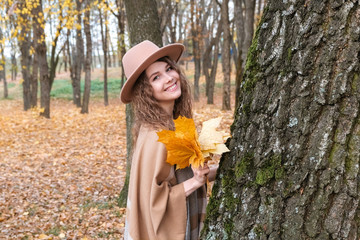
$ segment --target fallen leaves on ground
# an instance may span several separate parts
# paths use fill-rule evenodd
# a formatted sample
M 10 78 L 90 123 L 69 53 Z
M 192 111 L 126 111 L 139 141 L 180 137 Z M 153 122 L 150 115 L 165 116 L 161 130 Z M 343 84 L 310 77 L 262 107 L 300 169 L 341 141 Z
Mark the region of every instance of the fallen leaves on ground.
M 39 110 L 22 111 L 22 101 L 16 100 L 0 100 L 0 239 L 121 239 L 124 231 L 125 209 L 117 206 L 116 199 L 120 192 L 124 183 L 126 167 L 126 143 L 125 106 L 116 101 L 105 108 L 101 102 L 91 102 L 90 114 L 79 114 L 80 110 L 74 106 L 71 102 L 53 99 L 51 105 L 51 119 L 39 118 Z M 194 119 L 197 127 L 201 126 L 201 122 L 217 116 L 223 116 L 222 124 L 219 129 L 229 132 L 229 127 L 232 122 L 232 111 L 221 111 L 218 105 L 194 104 Z M 214 159 L 215 164 L 219 159 Z

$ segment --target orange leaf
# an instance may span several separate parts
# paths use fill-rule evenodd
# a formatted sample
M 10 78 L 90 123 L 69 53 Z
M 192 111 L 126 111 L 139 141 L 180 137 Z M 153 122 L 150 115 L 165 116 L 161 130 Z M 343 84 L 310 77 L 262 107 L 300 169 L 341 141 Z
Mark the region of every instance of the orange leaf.
M 174 120 L 175 126 L 175 131 L 167 130 L 162 130 L 156 134 L 160 137 L 158 141 L 164 143 L 168 152 L 167 155 L 167 162 L 172 165 L 176 164 L 176 168 L 179 169 L 187 167 L 191 164 L 195 167 L 198 167 L 204 163 L 204 159 L 201 151 L 195 126 L 193 119 L 189 119 L 185 117 L 180 116 L 178 119 Z

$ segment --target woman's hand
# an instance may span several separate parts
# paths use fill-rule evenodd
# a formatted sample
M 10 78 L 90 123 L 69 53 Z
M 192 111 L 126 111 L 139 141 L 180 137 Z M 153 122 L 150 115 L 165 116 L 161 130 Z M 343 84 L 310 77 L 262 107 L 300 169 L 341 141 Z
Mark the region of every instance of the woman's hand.
M 199 187 L 205 184 L 206 182 L 207 176 L 210 172 L 210 168 L 208 167 L 207 163 L 204 163 L 204 166 L 199 166 L 199 168 L 196 168 L 192 167 L 193 172 L 195 180 L 199 183 Z
M 194 175 L 193 177 L 183 182 L 184 185 L 185 195 L 188 196 L 197 189 L 202 186 L 206 183 L 207 175 L 209 174 L 210 170 L 210 169 L 206 163 L 205 163 L 203 167 L 195 168 L 192 167 L 192 168 Z

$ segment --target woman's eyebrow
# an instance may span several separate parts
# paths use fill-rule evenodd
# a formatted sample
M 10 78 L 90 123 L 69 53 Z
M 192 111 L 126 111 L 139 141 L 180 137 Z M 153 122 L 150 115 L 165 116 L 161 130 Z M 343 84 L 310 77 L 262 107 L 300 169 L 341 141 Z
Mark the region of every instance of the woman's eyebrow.
M 153 75 L 155 75 L 159 73 L 158 71 L 154 72 L 147 78 L 151 79 Z

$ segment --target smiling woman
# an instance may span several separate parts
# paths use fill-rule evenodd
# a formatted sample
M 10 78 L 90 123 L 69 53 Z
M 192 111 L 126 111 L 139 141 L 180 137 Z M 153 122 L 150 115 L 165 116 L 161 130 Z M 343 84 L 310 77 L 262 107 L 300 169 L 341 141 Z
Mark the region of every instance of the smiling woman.
M 212 179 L 216 171 L 216 167 L 211 170 L 206 164 L 197 168 L 189 167 L 177 171 L 175 166 L 166 162 L 168 152 L 164 144 L 160 142 L 157 132 L 163 129 L 171 130 L 175 128 L 173 120 L 181 116 L 192 118 L 192 105 L 189 85 L 187 80 L 176 64 L 185 48 L 182 44 L 171 44 L 161 48 L 149 41 L 144 41 L 129 50 L 122 60 L 127 80 L 121 92 L 121 102 L 133 104 L 135 116 L 134 138 L 135 144 L 132 161 L 127 206 L 125 239 L 197 239 L 205 217 L 206 203 L 206 190 L 205 185 L 207 178 Z

